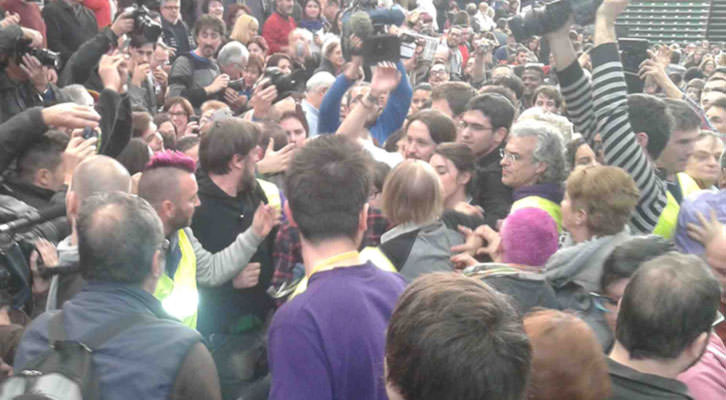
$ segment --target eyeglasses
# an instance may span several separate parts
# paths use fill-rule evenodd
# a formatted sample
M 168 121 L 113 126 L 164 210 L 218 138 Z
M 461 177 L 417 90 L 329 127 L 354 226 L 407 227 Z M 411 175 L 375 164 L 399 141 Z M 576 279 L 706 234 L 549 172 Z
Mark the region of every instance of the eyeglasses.
M 593 298 L 594 304 L 600 311 L 605 312 L 610 312 L 612 311 L 605 306 L 608 305 L 615 307 L 618 305 L 618 300 L 612 298 L 595 292 L 589 292 L 590 296 Z
M 478 131 L 482 131 L 493 130 L 493 127 L 489 127 L 476 123 L 468 123 L 464 120 L 460 120 L 459 125 L 462 130 L 468 128 L 472 130 Z
M 522 156 L 519 154 L 508 152 L 508 151 L 504 149 L 500 149 L 499 153 L 501 158 L 504 160 L 508 160 L 514 162 L 521 160 Z

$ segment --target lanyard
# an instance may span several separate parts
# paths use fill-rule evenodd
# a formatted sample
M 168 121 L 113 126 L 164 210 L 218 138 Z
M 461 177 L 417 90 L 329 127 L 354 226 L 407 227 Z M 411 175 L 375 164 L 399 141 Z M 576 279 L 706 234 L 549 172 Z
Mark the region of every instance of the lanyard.
M 314 274 L 318 272 L 330 270 L 340 267 L 345 267 L 357 265 L 360 263 L 360 255 L 358 251 L 351 251 L 343 253 L 325 259 L 319 263 L 314 266 L 308 277 L 309 278 Z

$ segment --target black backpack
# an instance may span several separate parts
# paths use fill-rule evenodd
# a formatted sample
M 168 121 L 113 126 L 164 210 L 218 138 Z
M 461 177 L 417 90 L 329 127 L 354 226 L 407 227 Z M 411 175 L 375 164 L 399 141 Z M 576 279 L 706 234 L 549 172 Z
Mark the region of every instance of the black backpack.
M 151 317 L 144 314 L 131 314 L 114 320 L 96 330 L 83 342 L 67 340 L 67 335 L 63 323 L 63 311 L 59 311 L 49 319 L 48 326 L 49 349 L 26 365 L 24 369 L 4 382 L 0 388 L 0 400 L 21 399 L 80 400 L 95 400 L 100 399 L 98 380 L 93 371 L 92 352 L 103 344 L 123 331 L 142 322 L 153 321 Z

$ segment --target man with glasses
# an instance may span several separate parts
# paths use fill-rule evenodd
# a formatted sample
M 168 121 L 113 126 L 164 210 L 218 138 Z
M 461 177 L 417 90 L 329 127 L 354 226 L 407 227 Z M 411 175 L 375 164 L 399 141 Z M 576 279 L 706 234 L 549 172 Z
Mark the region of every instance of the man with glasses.
M 548 124 L 541 122 L 528 120 L 514 125 L 506 145 L 500 152 L 502 171 L 502 183 L 512 189 L 512 204 L 511 211 L 529 207 L 539 208 L 547 212 L 561 231 L 562 221 L 560 205 L 563 197 L 562 183 L 567 176 L 567 170 L 563 145 L 559 134 Z
M 515 110 L 511 102 L 501 95 L 494 93 L 488 93 L 472 98 L 466 106 L 466 111 L 461 115 L 460 124 L 457 135 L 457 143 L 462 143 L 468 146 L 477 158 L 476 163 L 476 176 L 477 188 L 474 198 L 474 204 L 482 207 L 485 212 L 485 222 L 492 228 L 496 227 L 497 221 L 506 217 L 510 210 L 512 201 L 512 193 L 510 188 L 502 184 L 502 174 L 500 150 L 503 146 L 514 118 Z
M 194 32 L 197 48 L 191 52 L 179 54 L 172 67 L 169 79 L 169 97 L 176 96 L 186 97 L 195 108 L 199 108 L 203 102 L 212 99 L 217 99 L 222 95 L 230 80 L 228 75 L 220 73 L 220 69 L 214 57 L 222 42 L 225 30 L 223 22 L 217 18 L 207 15 L 203 15 L 197 21 L 194 28 Z
M 180 17 L 180 0 L 162 0 L 160 8 L 162 19 L 162 38 L 163 42 L 174 49 L 175 56 L 187 53 L 191 50 L 193 41 L 187 26 Z

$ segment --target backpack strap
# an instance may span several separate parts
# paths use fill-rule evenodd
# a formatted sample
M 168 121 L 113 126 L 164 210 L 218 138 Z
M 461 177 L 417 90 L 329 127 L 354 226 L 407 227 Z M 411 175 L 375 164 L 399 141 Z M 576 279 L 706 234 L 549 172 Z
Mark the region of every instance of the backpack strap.
M 137 325 L 144 323 L 150 323 L 159 319 L 143 313 L 135 313 L 125 315 L 110 322 L 93 331 L 90 335 L 83 340 L 78 341 L 86 346 L 91 350 L 95 350 L 106 342 L 125 330 Z M 63 311 L 61 310 L 50 318 L 48 325 L 48 337 L 52 348 L 56 342 L 68 340 L 66 331 L 64 327 L 64 322 Z

